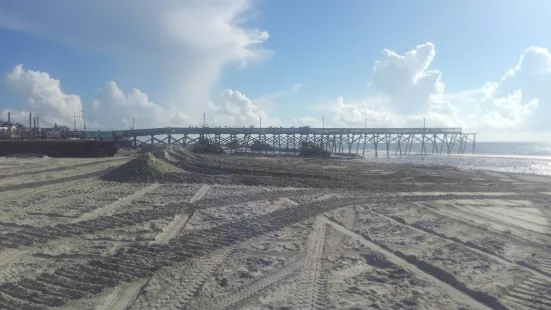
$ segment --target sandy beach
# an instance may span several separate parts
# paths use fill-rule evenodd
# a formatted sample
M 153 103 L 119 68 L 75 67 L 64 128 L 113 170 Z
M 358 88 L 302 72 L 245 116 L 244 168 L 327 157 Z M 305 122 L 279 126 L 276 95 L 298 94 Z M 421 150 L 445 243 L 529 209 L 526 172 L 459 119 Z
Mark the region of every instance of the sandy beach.
M 311 159 L 252 156 L 202 155 L 175 146 L 143 151 L 126 151 L 110 159 L 0 158 L 0 309 L 216 309 L 355 309 L 551 309 L 551 177 L 457 169 L 452 167 L 375 163 L 359 160 Z

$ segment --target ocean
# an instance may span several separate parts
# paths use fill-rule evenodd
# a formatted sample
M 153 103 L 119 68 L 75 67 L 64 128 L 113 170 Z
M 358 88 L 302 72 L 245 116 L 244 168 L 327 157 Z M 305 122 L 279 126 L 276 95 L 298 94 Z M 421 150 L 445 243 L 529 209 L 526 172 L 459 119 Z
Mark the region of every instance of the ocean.
M 457 145 L 454 149 L 452 154 L 448 155 L 434 155 L 430 154 L 432 147 L 429 143 L 427 150 L 428 155 L 424 156 L 420 154 L 420 145 L 414 145 L 410 154 L 406 156 L 395 156 L 396 145 L 391 145 L 390 149 L 391 154 L 387 159 L 386 154 L 386 147 L 383 145 L 379 145 L 379 157 L 375 159 L 375 154 L 373 146 L 366 147 L 366 152 L 364 156 L 367 160 L 374 161 L 404 163 L 431 164 L 454 166 L 463 169 L 479 169 L 508 172 L 512 172 L 532 174 L 551 175 L 551 144 L 517 142 L 477 142 L 474 155 L 472 152 L 472 143 L 468 144 L 465 154 L 457 154 Z M 362 145 L 358 154 L 362 154 Z M 351 152 L 355 152 L 354 146 Z

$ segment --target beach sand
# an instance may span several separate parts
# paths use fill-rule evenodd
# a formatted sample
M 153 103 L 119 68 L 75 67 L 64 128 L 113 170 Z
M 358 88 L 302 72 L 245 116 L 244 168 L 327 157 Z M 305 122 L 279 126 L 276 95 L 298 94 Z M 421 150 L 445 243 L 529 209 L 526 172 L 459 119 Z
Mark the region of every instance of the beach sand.
M 480 171 L 465 171 L 449 167 L 375 163 L 356 160 L 311 160 L 273 157 L 261 160 L 253 157 L 196 155 L 182 148 L 173 146 L 97 159 L 0 158 L 0 309 L 280 309 L 551 309 L 551 184 L 549 178 Z

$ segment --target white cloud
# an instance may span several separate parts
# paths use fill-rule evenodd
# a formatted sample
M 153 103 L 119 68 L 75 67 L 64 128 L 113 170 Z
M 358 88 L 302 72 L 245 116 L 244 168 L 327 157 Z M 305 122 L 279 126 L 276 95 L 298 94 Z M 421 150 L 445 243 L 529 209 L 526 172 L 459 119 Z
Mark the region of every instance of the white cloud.
M 441 71 L 429 68 L 436 54 L 434 43 L 425 43 L 402 55 L 390 50 L 385 49 L 381 58 L 374 63 L 369 87 L 373 95 L 360 100 L 353 99 L 346 102 L 341 98 L 326 109 L 334 115 L 335 125 L 360 127 L 366 118 L 380 118 L 384 115 L 388 115 L 389 119 L 388 123 L 393 126 L 406 127 L 420 127 L 424 117 L 429 127 L 444 127 L 457 126 L 469 130 L 514 129 L 532 130 L 536 128 L 549 130 L 547 117 L 551 112 L 551 55 L 546 48 L 529 47 L 522 54 L 517 64 L 505 72 L 499 81 L 489 82 L 477 89 L 451 94 L 445 93 L 445 86 L 441 79 Z
M 339 97 L 329 111 L 332 116 L 330 120 L 333 127 L 365 127 L 366 121 L 369 127 L 391 127 L 393 119 L 394 113 L 385 107 L 386 101 L 384 98 L 379 98 L 375 97 L 360 101 L 353 101 L 349 103 L 345 103 L 344 97 Z
M 39 117 L 39 121 L 42 127 L 54 125 L 56 123 L 60 125 L 72 125 L 74 121 L 74 117 L 76 112 L 82 109 L 81 98 L 77 95 L 71 94 L 67 94 L 62 91 L 60 81 L 53 78 L 47 73 L 29 70 L 25 70 L 22 65 L 16 65 L 13 70 L 4 76 L 4 82 L 8 89 L 21 96 L 26 104 L 17 110 L 10 110 L 6 109 L 2 111 L 2 117 L 6 120 L 8 111 L 11 112 L 11 117 L 14 122 L 19 122 L 23 124 L 28 124 L 29 115 L 29 111 L 32 111 L 34 115 Z
M 444 91 L 444 84 L 440 81 L 441 75 L 441 71 L 428 69 L 435 56 L 435 46 L 430 42 L 418 46 L 413 50 L 409 51 L 402 56 L 388 49 L 384 49 L 382 59 L 375 61 L 372 75 L 371 88 L 379 95 L 388 98 L 390 108 L 396 113 L 401 114 L 413 114 L 425 111 L 433 101 L 433 97 L 438 97 L 442 95 Z
M 193 119 L 181 109 L 171 103 L 160 105 L 152 101 L 146 93 L 139 89 L 133 89 L 126 94 L 114 81 L 107 81 L 104 86 L 95 90 L 95 98 L 90 102 L 91 112 L 85 115 L 88 129 L 100 129 L 107 130 L 112 129 L 131 128 L 134 121 L 136 128 L 166 127 L 164 126 L 176 127 L 192 125 L 201 125 L 199 119 Z M 24 70 L 22 65 L 18 65 L 10 72 L 6 74 L 4 80 L 8 89 L 22 96 L 27 105 L 18 110 L 4 110 L 1 115 L 3 119 L 7 119 L 8 111 L 11 112 L 11 119 L 15 122 L 28 124 L 29 110 L 35 116 L 39 116 L 42 127 L 49 126 L 54 124 L 72 126 L 75 114 L 83 109 L 79 95 L 68 95 L 61 90 L 61 83 L 47 73 L 29 70 Z M 208 103 L 202 110 L 206 112 L 211 126 L 260 126 L 261 117 L 263 127 L 280 125 L 281 121 L 277 118 L 269 117 L 265 111 L 239 91 L 228 89 L 221 92 L 217 100 Z M 285 92 L 277 92 L 279 97 L 290 94 Z M 82 128 L 84 124 L 80 123 L 77 127 Z
M 93 111 L 97 111 L 100 105 L 100 102 L 96 99 L 92 100 L 92 103 L 91 103 Z
M 208 118 L 215 124 L 224 124 L 225 126 L 246 127 L 252 126 L 259 127 L 262 119 L 262 127 L 277 126 L 281 124 L 281 121 L 277 118 L 270 118 L 266 112 L 259 107 L 243 94 L 236 90 L 226 89 L 220 94 L 219 98 L 211 103 L 210 112 L 214 114 L 214 116 Z
M 547 85 L 551 85 L 551 53 L 546 49 L 539 47 L 529 47 L 521 54 L 517 63 L 508 70 L 505 70 L 503 76 L 497 81 L 489 81 L 479 89 L 443 96 L 454 104 L 459 112 L 463 112 L 461 117 L 473 127 L 479 130 L 488 131 L 495 129 L 505 130 L 509 132 L 544 130 L 550 130 L 547 114 L 551 113 L 551 91 Z
M 202 106 L 208 101 L 211 88 L 218 80 L 221 70 L 230 63 L 244 64 L 269 57 L 272 52 L 262 49 L 262 43 L 270 37 L 267 32 L 256 29 L 249 29 L 243 24 L 247 21 L 245 15 L 251 8 L 251 0 L 168 0 L 160 1 L 138 0 L 117 0 L 74 1 L 56 0 L 47 1 L 20 0 L 13 2 L 0 1 L 0 27 L 26 32 L 56 41 L 80 49 L 107 54 L 116 57 L 129 74 L 146 74 L 164 81 L 166 87 L 162 90 L 177 103 L 178 108 L 185 109 L 191 117 L 198 118 L 203 110 Z
M 190 117 L 173 105 L 166 107 L 161 106 L 151 101 L 147 94 L 138 89 L 134 89 L 126 94 L 122 91 L 114 81 L 105 82 L 104 87 L 96 91 L 100 96 L 92 101 L 92 105 L 98 107 L 95 111 L 94 117 L 103 128 L 112 127 L 115 129 L 132 127 L 133 117 L 136 128 L 150 128 L 170 126 L 182 126 L 190 121 Z
M 429 127 L 448 127 L 465 125 L 465 122 L 460 120 L 457 109 L 448 101 L 444 95 L 445 86 L 441 79 L 442 73 L 438 70 L 429 69 L 436 53 L 434 44 L 429 42 L 416 46 L 416 48 L 401 55 L 389 49 L 384 49 L 381 58 L 375 62 L 370 78 L 369 89 L 373 95 L 360 99 L 344 100 L 341 96 L 327 109 L 333 116 L 334 126 L 365 127 L 366 121 L 368 127 L 422 127 L 424 117 Z
M 151 63 L 161 67 L 175 65 L 183 81 L 189 79 L 185 89 L 194 100 L 185 105 L 154 103 L 144 91 L 137 88 L 125 93 L 115 82 L 108 82 L 98 90 L 90 105 L 91 116 L 88 127 L 96 126 L 104 128 L 130 128 L 135 117 L 137 128 L 174 126 L 200 125 L 203 111 L 207 113 L 207 123 L 212 126 L 259 126 L 261 117 L 263 126 L 322 126 L 321 116 L 325 115 L 325 127 L 364 127 L 366 118 L 370 127 L 421 127 L 424 117 L 429 127 L 460 126 L 467 130 L 502 132 L 523 130 L 527 132 L 549 131 L 548 116 L 551 112 L 551 55 L 547 49 L 529 46 L 520 56 L 517 63 L 503 73 L 501 78 L 486 83 L 479 88 L 446 94 L 441 72 L 430 67 L 437 53 L 433 43 L 425 43 L 402 55 L 385 48 L 380 59 L 374 62 L 373 69 L 366 77 L 371 95 L 359 99 L 339 97 L 316 113 L 320 116 L 300 116 L 287 114 L 288 119 L 283 121 L 273 115 L 278 103 L 301 90 L 302 84 L 296 84 L 288 89 L 250 99 L 238 90 L 227 89 L 213 100 L 208 100 L 207 94 L 222 68 L 233 61 L 242 63 L 261 58 L 265 52 L 255 48 L 267 38 L 267 34 L 256 30 L 244 30 L 235 20 L 249 8 L 247 1 L 211 2 L 207 5 L 200 1 L 168 1 L 159 8 L 145 14 L 150 2 L 138 2 L 138 8 L 132 8 L 132 14 L 123 18 L 132 21 L 140 16 L 156 15 L 162 26 L 151 21 L 144 22 L 152 28 L 138 25 L 132 38 L 119 37 L 129 29 L 116 25 L 114 34 L 93 37 L 83 42 L 76 34 L 83 29 L 56 33 L 56 22 L 43 29 L 37 26 L 46 21 L 26 20 L 23 15 L 11 10 L 10 20 L 0 4 L 0 24 L 54 38 L 68 44 L 115 54 L 144 46 L 139 55 L 152 55 L 159 51 Z M 3 77 L 7 88 L 23 97 L 26 105 L 12 112 L 12 119 L 27 124 L 29 111 L 41 118 L 42 124 L 72 124 L 74 113 L 82 108 L 80 96 L 62 92 L 60 82 L 47 73 L 28 70 L 19 65 Z M 107 12 L 108 17 L 115 21 L 115 13 Z M 150 47 L 149 42 L 158 42 L 159 46 Z M 99 12 L 92 10 L 92 16 L 99 16 Z M 6 119 L 7 109 L 1 115 Z M 120 10 L 119 3 L 112 5 Z M 94 8 L 97 4 L 86 4 Z M 117 45 L 115 39 L 122 39 Z M 181 102 L 176 95 L 175 102 Z M 183 59 L 176 57 L 179 52 Z M 204 25 L 207 29 L 196 26 Z
M 547 49 L 538 47 L 528 47 L 521 55 L 517 64 L 505 73 L 499 82 L 489 83 L 486 87 L 486 91 L 489 97 L 484 106 L 485 110 L 484 116 L 486 124 L 492 127 L 520 127 L 524 129 L 539 129 L 550 128 L 548 116 L 551 112 L 551 77 L 551 54 Z

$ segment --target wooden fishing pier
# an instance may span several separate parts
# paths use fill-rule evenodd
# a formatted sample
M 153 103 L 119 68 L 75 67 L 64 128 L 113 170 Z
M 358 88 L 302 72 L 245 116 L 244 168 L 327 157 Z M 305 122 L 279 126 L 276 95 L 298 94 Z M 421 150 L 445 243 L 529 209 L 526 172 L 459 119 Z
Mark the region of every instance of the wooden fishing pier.
M 377 157 L 382 152 L 388 156 L 392 153 L 401 156 L 411 154 L 413 147 L 416 154 L 465 154 L 469 145 L 471 153 L 475 152 L 476 133 L 464 133 L 461 128 L 340 128 L 280 127 L 259 128 L 193 127 L 176 128 L 166 127 L 162 128 L 141 129 L 117 131 L 112 132 L 113 138 L 121 142 L 125 141 L 135 147 L 151 144 L 177 144 L 185 146 L 203 141 L 230 149 L 230 152 L 245 151 L 252 145 L 260 145 L 259 152 L 272 153 L 297 152 L 301 145 L 305 143 L 321 146 L 326 150 L 338 154 L 361 154 L 365 155 L 366 151 L 374 151 Z

